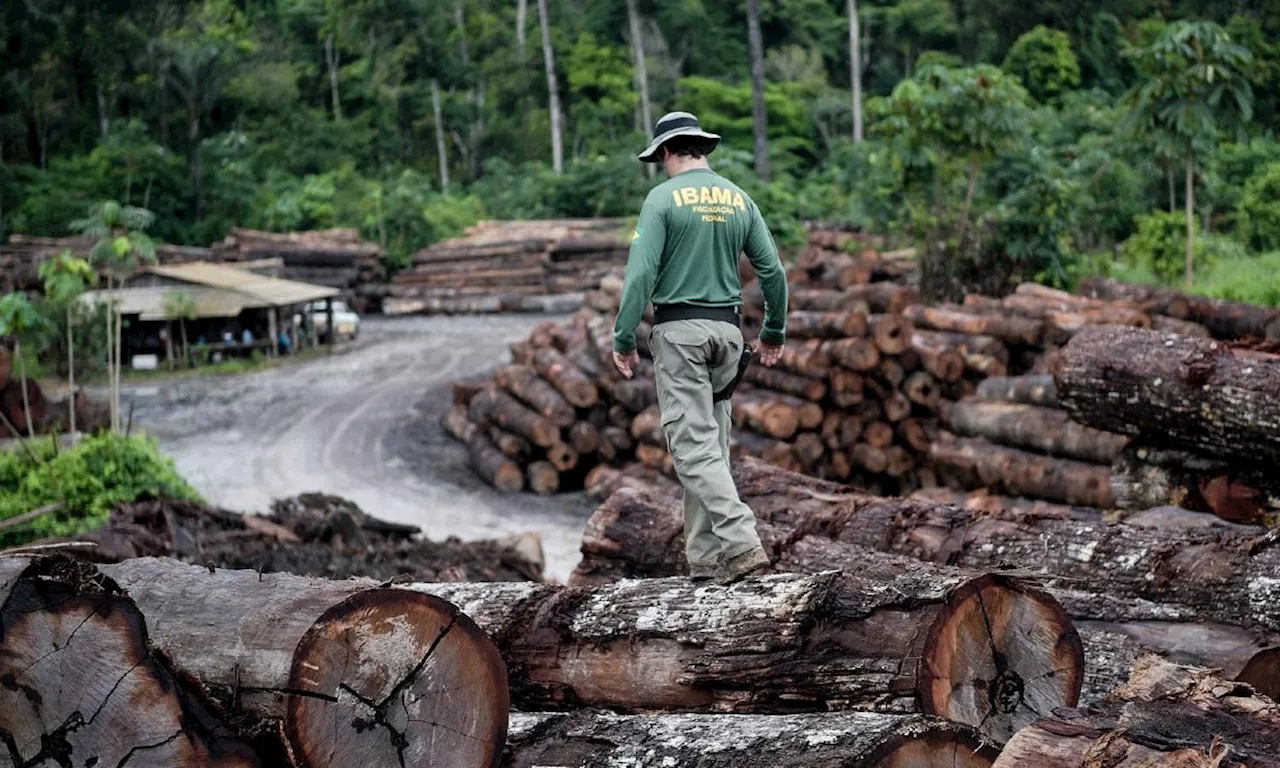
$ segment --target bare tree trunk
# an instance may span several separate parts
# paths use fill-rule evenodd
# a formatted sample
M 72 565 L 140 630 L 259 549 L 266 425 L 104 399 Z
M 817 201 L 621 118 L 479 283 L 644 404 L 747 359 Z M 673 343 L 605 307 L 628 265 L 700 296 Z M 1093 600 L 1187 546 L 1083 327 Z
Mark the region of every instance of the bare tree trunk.
M 28 394 L 27 380 L 25 370 L 25 361 L 22 352 L 20 339 L 15 339 L 15 351 L 18 358 L 20 381 L 28 438 L 33 438 L 34 434 Z
M 1166 172 L 1167 187 L 1169 199 L 1169 212 L 1172 213 L 1176 211 L 1176 189 L 1172 166 Z
M 763 181 L 768 181 L 770 174 L 767 137 L 767 113 L 765 99 L 764 56 L 760 23 L 759 0 L 748 0 L 748 30 L 753 92 L 753 145 L 756 171 Z
M 107 112 L 106 95 L 100 83 L 96 88 L 96 97 L 98 112 L 100 135 L 105 139 L 109 134 L 109 118 Z
M 526 31 L 528 7 L 528 0 L 518 0 L 517 9 L 517 25 L 516 34 L 520 61 L 523 63 L 526 59 Z
M 196 219 L 201 221 L 203 213 L 203 177 L 201 139 L 201 117 L 199 108 L 194 100 L 188 100 L 188 137 L 191 144 L 192 157 L 191 162 L 191 172 L 196 201 Z
M 1190 290 L 1192 286 L 1194 277 L 1194 247 L 1195 243 L 1194 220 L 1194 162 L 1193 158 L 1188 158 L 1186 168 L 1185 191 L 1186 223 L 1185 287 Z
M 964 247 L 963 242 L 969 228 L 973 201 L 975 196 L 977 181 L 981 166 L 977 159 L 973 158 L 970 162 L 969 176 L 966 195 L 962 210 L 959 234 L 960 248 Z
M 465 18 L 462 5 L 461 0 L 456 0 L 455 5 L 455 24 L 459 33 L 459 47 L 462 62 L 464 66 L 469 66 L 469 46 L 467 37 L 465 31 Z
M 633 47 L 633 56 L 635 63 L 635 77 L 640 97 L 640 114 L 643 130 L 647 131 L 651 129 L 653 125 L 650 97 L 647 74 L 647 64 L 640 18 L 636 6 L 636 0 L 627 0 L 627 7 L 630 31 Z M 654 177 L 655 169 L 654 164 L 646 163 L 646 170 L 650 178 Z
M 335 34 L 331 32 L 325 38 L 325 57 L 329 75 L 332 106 L 335 121 L 340 121 L 342 118 L 340 102 L 339 77 L 340 53 L 336 46 Z
M 73 316 L 72 308 L 68 305 L 67 312 L 68 371 L 69 387 L 70 392 L 69 401 L 69 432 L 73 437 L 76 433 L 76 397 L 74 367 L 74 357 Z
M 172 321 L 166 321 L 166 335 L 165 339 L 166 353 L 166 361 L 170 371 L 174 371 L 174 348 L 172 336 Z
M 185 319 L 180 319 L 180 327 L 182 346 L 182 351 L 183 367 L 187 369 L 190 365 L 189 358 L 189 347 L 187 335 L 185 327 Z
M 563 174 L 563 145 L 561 108 L 555 66 L 554 51 L 552 47 L 547 6 L 547 0 L 538 0 L 538 6 L 549 97 L 549 105 L 551 129 L 553 169 L 558 174 Z
M 863 141 L 862 88 L 860 30 L 858 13 L 857 0 L 848 0 L 849 30 L 851 82 L 852 92 L 853 126 L 853 139 L 855 143 Z
M 120 409 L 122 368 L 122 315 L 118 301 L 115 307 L 115 334 L 114 338 L 115 354 L 115 382 L 114 392 L 116 420 L 115 428 L 118 433 L 121 426 L 120 422 L 121 418 Z
M 439 166 L 441 182 L 443 192 L 447 193 L 449 185 L 449 167 L 442 116 L 441 102 L 438 81 L 433 79 L 431 85 L 436 138 L 436 146 L 439 159 Z

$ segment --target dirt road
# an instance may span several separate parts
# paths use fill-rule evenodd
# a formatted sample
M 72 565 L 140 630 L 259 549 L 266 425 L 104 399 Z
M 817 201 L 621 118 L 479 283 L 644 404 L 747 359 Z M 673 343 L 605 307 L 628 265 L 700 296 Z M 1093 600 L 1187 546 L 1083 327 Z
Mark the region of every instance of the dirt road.
M 349 497 L 370 513 L 385 519 L 419 525 L 428 537 L 492 538 L 531 530 L 541 534 L 549 577 L 564 580 L 577 562 L 582 529 L 593 505 L 579 493 L 546 498 L 500 495 L 476 479 L 468 469 L 465 451 L 441 431 L 437 419 L 450 402 L 452 379 L 488 372 L 505 359 L 507 344 L 525 337 L 545 316 L 370 319 L 363 324 L 359 344 L 345 354 L 239 377 L 194 379 L 131 388 L 124 393 L 124 410 L 132 397 L 135 425 L 158 437 L 181 471 L 212 503 L 238 510 L 263 511 L 272 499 L 314 490 Z

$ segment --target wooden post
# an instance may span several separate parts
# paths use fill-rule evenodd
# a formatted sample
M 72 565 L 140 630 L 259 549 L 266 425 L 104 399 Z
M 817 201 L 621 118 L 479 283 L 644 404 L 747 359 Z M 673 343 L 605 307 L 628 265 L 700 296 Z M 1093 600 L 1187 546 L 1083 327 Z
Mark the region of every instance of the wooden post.
M 277 357 L 278 321 L 278 307 L 273 306 L 268 309 L 268 336 L 267 357 L 270 359 Z
M 325 299 L 325 310 L 327 323 L 328 343 L 331 349 L 336 345 L 336 340 L 337 336 L 334 316 L 332 296 Z

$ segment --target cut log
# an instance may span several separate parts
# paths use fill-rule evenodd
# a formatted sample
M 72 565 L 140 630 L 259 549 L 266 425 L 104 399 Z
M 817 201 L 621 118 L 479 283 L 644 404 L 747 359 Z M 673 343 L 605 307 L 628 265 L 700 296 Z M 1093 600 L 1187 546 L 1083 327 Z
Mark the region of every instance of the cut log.
M 901 312 L 918 301 L 919 295 L 912 287 L 890 282 L 876 282 L 863 285 L 851 286 L 842 292 L 846 300 L 865 301 L 875 312 L 895 314 Z
M 1163 442 L 1215 457 L 1233 457 L 1275 465 L 1280 455 L 1280 356 L 1232 350 L 1220 342 L 1146 330 L 1102 326 L 1083 330 L 1066 346 L 1053 371 L 1061 405 L 1080 423 L 1129 435 L 1158 434 Z
M 1056 385 L 1051 375 L 1026 375 L 1011 377 L 999 377 L 989 378 L 979 383 L 976 394 L 986 400 L 999 400 L 1053 408 L 1058 406 Z
M 767 368 L 762 365 L 753 365 L 747 368 L 744 380 L 761 387 L 789 394 L 816 402 L 821 401 L 827 393 L 827 384 L 823 380 L 792 374 L 776 368 Z
M 917 453 L 926 453 L 937 433 L 936 421 L 917 418 L 908 418 L 898 423 L 896 430 L 899 441 Z
M 904 308 L 903 315 L 909 319 L 915 327 L 973 335 L 991 336 L 1011 345 L 1039 347 L 1045 338 L 1045 323 L 1026 318 L 984 314 L 975 314 L 952 308 L 915 306 Z
M 1082 679 L 1083 656 L 1077 633 L 1053 598 L 1022 583 L 999 575 L 980 576 L 881 554 L 872 562 L 840 572 L 755 578 L 729 588 L 697 584 L 683 578 L 632 580 L 597 587 L 561 588 L 520 584 L 458 584 L 412 585 L 463 607 L 498 642 L 510 669 L 513 701 L 523 709 L 598 706 L 627 711 L 794 712 L 858 708 L 900 712 L 921 711 L 975 727 L 991 740 L 1002 742 L 1042 712 L 1077 703 Z
M 545 448 L 555 443 L 559 437 L 559 431 L 555 424 L 524 405 L 505 392 L 491 386 L 476 395 L 471 402 L 469 413 L 471 420 L 476 423 L 491 423 L 525 438 L 537 446 Z
M 912 401 L 899 391 L 892 391 L 882 400 L 883 416 L 889 423 L 898 423 L 910 416 L 912 409 Z
M 880 361 L 873 373 L 875 379 L 891 387 L 897 387 L 904 381 L 908 371 L 901 361 L 901 357 L 892 357 L 884 356 Z
M 861 312 L 818 312 L 794 311 L 789 314 L 787 322 L 787 334 L 796 338 L 841 338 L 862 336 L 867 333 L 868 325 L 867 317 Z
M 1014 403 L 967 398 L 951 406 L 946 412 L 946 420 L 950 429 L 957 434 L 983 438 L 1010 446 L 1025 448 L 1054 456 L 1109 465 L 1129 441 L 1128 437 L 1083 426 L 1071 420 L 1066 412 L 1055 409 Z
M 517 768 L 540 766 L 547 768 L 665 768 L 676 766 L 732 765 L 741 768 L 990 768 L 998 751 L 970 728 L 932 717 L 861 712 L 763 716 L 696 714 L 667 714 L 655 716 L 633 716 L 586 712 L 567 714 L 512 714 L 505 765 Z
M 196 681 L 227 710 L 261 722 L 259 733 L 282 732 L 298 766 L 405 765 L 495 765 L 505 736 L 508 701 L 505 669 L 492 644 L 469 619 L 443 600 L 404 590 L 378 589 L 371 580 L 330 581 L 275 573 L 216 570 L 143 557 L 95 569 L 126 592 L 147 619 L 147 636 L 178 673 Z
M 903 393 L 914 403 L 930 409 L 937 408 L 942 398 L 942 393 L 935 379 L 924 371 L 918 371 L 907 378 L 903 385 Z
M 795 374 L 812 378 L 820 378 L 825 377 L 830 369 L 831 360 L 826 347 L 821 340 L 814 339 L 798 344 L 790 344 L 785 347 L 779 363 L 782 369 L 789 371 Z
M 579 408 L 592 407 L 599 399 L 599 393 L 596 384 L 579 368 L 562 355 L 558 350 L 548 347 L 536 349 L 533 355 L 532 361 L 538 372 L 542 376 L 561 392 L 568 403 Z
M 652 470 L 666 472 L 673 471 L 673 460 L 666 447 L 647 443 L 641 443 L 635 446 L 636 459 L 644 466 Z
M 831 359 L 846 368 L 856 371 L 870 371 L 876 368 L 881 359 L 880 350 L 872 339 L 864 338 L 851 338 L 828 342 L 826 347 Z
M 813 470 L 825 455 L 826 451 L 821 438 L 816 432 L 805 432 L 797 435 L 793 443 L 794 452 L 797 459 L 806 470 Z
M 884 450 L 886 462 L 885 474 L 891 477 L 900 477 L 905 475 L 915 467 L 915 459 L 910 452 L 900 446 L 894 445 Z
M 569 444 L 581 455 L 587 455 L 597 451 L 600 445 L 601 437 L 599 430 L 595 425 L 586 421 L 579 421 L 570 427 L 568 434 Z
M 0 558 L 0 678 L 6 682 L 0 688 L 0 765 L 16 767 L 45 765 L 108 766 L 135 764 L 236 768 L 262 765 L 253 748 L 239 740 L 152 643 L 142 614 L 131 598 L 90 564 L 60 558 Z
M 1010 358 L 1008 348 L 1002 340 L 987 336 L 916 329 L 913 333 L 913 342 L 918 339 L 931 346 L 947 348 L 965 354 L 978 354 L 992 357 L 1008 365 Z
M 931 335 L 925 332 L 916 332 L 911 335 L 912 348 L 919 354 L 923 368 L 940 381 L 956 381 L 964 375 L 966 367 L 966 356 L 947 345 L 935 334 Z
M 1109 299 L 1126 299 L 1136 302 L 1151 311 L 1202 324 L 1217 338 L 1233 340 L 1250 337 L 1269 340 L 1280 340 L 1280 310 L 1228 301 L 1211 299 L 1148 286 L 1129 284 L 1098 278 L 1090 278 L 1081 282 L 1080 291 L 1086 295 Z
M 1101 765 L 1129 768 L 1158 765 L 1168 768 L 1280 768 L 1280 708 L 1272 700 L 1259 697 L 1247 686 L 1223 680 L 1209 670 L 1175 666 L 1152 656 L 1138 660 L 1129 683 L 1090 712 L 1068 711 L 1053 714 L 1025 729 L 1008 743 L 996 763 L 997 768 L 1059 768 Z
M 526 467 L 528 486 L 535 493 L 541 495 L 551 495 L 557 493 L 560 488 L 560 474 L 552 463 L 545 461 L 538 461 L 530 464 Z
M 566 472 L 576 467 L 579 461 L 579 453 L 571 446 L 562 442 L 557 442 L 546 449 L 546 459 L 558 472 Z
M 993 377 L 1002 377 L 1008 374 L 1008 366 L 997 358 L 981 354 L 969 353 L 964 355 L 965 365 L 965 373 L 984 380 Z
M 1165 449 L 1137 440 L 1120 454 L 1112 465 L 1111 485 L 1116 506 L 1123 509 L 1141 510 L 1166 506 L 1177 506 L 1196 511 L 1212 513 L 1226 520 L 1248 524 L 1265 524 L 1270 514 L 1280 509 L 1280 475 L 1273 465 L 1260 465 L 1242 461 L 1208 457 L 1184 451 Z
M 1054 458 L 996 445 L 981 439 L 956 437 L 944 432 L 930 447 L 930 458 L 935 469 L 967 488 L 989 487 L 1014 495 L 1028 496 L 1066 504 L 1111 508 L 1110 468 L 1072 460 Z
M 495 426 L 490 426 L 486 433 L 494 446 L 507 457 L 518 463 L 527 463 L 533 451 L 532 446 L 526 439 Z
M 870 333 L 878 349 L 883 353 L 889 355 L 898 355 L 910 347 L 912 342 L 912 330 L 911 322 L 901 314 L 882 314 L 869 317 Z
M 885 472 L 888 466 L 888 458 L 883 448 L 874 446 L 869 443 L 858 443 L 849 451 L 849 457 L 853 465 L 861 468 L 870 474 L 880 474 Z
M 498 369 L 493 378 L 502 387 L 558 427 L 563 428 L 569 427 L 576 419 L 575 411 L 560 392 L 548 382 L 540 377 L 534 368 L 524 365 L 509 365 Z
M 494 445 L 483 431 L 467 418 L 466 409 L 460 405 L 454 405 L 442 415 L 442 425 L 451 435 L 466 445 L 472 469 L 484 480 L 496 489 L 506 493 L 514 493 L 520 491 L 524 483 L 523 472 L 518 464 L 508 459 L 508 455 Z M 509 436 L 516 440 L 522 440 L 516 436 Z
M 736 393 L 733 402 L 733 412 L 735 421 L 740 427 L 745 426 L 763 435 L 784 440 L 792 438 L 799 428 L 799 415 L 794 405 L 774 396 L 756 391 Z

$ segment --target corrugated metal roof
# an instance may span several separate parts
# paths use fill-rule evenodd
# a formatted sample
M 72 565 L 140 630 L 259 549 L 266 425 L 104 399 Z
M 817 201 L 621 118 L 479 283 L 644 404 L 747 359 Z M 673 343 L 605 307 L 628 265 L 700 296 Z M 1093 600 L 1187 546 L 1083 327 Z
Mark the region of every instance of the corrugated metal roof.
M 170 318 L 167 308 L 169 299 L 177 295 L 189 296 L 195 304 L 195 318 L 236 317 L 247 307 L 248 296 L 232 291 L 196 285 L 191 287 L 157 286 L 126 288 L 109 291 L 102 290 L 85 292 L 80 299 L 89 305 L 113 299 L 119 302 L 123 315 L 139 315 L 142 321 L 162 321 Z
M 246 297 L 244 307 L 251 308 L 274 306 L 279 307 L 306 303 L 339 295 L 339 289 L 266 276 L 228 266 L 206 262 L 192 263 L 150 267 L 145 271 L 185 282 L 231 291 Z

